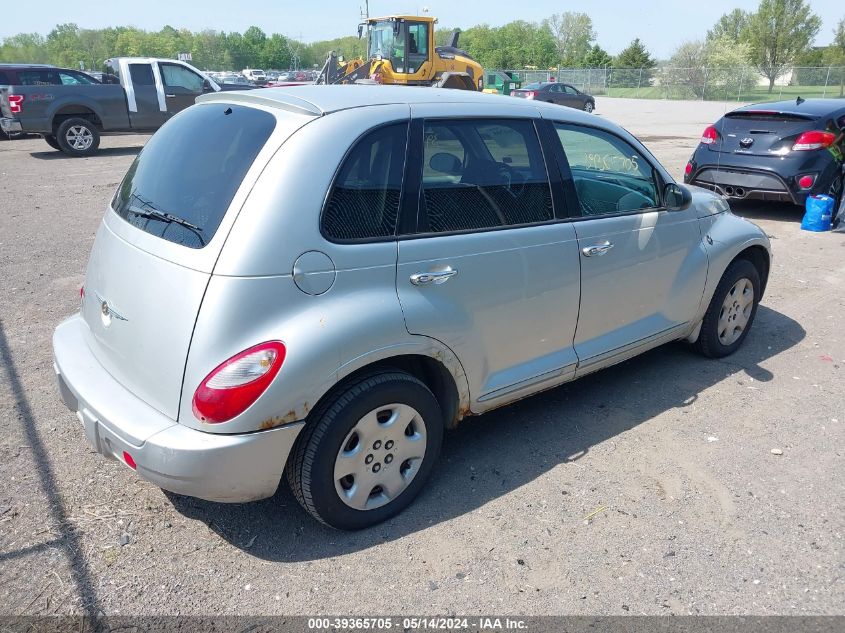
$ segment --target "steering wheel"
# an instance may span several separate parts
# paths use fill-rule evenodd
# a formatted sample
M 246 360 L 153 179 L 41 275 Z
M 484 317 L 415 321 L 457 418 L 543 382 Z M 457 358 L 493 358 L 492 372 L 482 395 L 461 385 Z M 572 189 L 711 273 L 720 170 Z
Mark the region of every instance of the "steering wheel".
M 499 180 L 505 187 L 509 193 L 515 197 L 521 194 L 524 189 L 525 183 L 525 179 L 521 174 L 505 163 L 498 163 L 497 173 Z

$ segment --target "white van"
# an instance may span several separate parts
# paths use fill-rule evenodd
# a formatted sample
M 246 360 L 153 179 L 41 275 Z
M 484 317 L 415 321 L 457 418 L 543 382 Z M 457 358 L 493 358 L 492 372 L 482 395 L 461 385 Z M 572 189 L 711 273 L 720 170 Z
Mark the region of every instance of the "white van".
M 243 76 L 253 83 L 260 84 L 266 83 L 266 75 L 264 71 L 260 69 L 244 69 L 242 72 Z

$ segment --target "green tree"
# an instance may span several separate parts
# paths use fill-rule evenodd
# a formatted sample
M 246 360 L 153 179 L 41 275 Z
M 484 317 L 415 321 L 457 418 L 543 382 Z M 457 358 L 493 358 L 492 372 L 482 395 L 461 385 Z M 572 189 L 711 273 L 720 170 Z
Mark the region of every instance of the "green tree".
M 807 49 L 820 29 L 821 21 L 819 17 L 812 13 L 809 5 L 802 0 L 762 0 L 757 11 L 750 18 L 746 33 L 752 62 L 759 72 L 769 80 L 769 92 L 772 92 L 776 79 L 785 73 L 799 55 Z
M 614 61 L 614 66 L 622 70 L 614 71 L 613 80 L 617 85 L 631 87 L 651 85 L 652 69 L 656 66 L 656 62 L 639 38 L 635 38 L 630 44 L 618 54 Z
M 29 63 L 46 63 L 50 61 L 50 56 L 46 46 L 46 41 L 44 37 L 37 33 L 23 33 L 4 39 L 0 47 L 0 61 L 6 62 Z
M 596 40 L 596 34 L 593 28 L 592 20 L 588 14 L 575 12 L 566 12 L 559 14 L 554 14 L 544 22 L 544 26 L 549 29 L 555 45 L 559 64 L 570 67 L 580 66 L 591 49 L 591 44 Z
M 594 44 L 585 56 L 583 60 L 583 66 L 587 68 L 601 68 L 609 66 L 613 63 L 613 59 L 611 55 L 600 46 L 598 44 Z
M 51 61 L 61 66 L 70 67 L 77 67 L 80 61 L 84 62 L 85 54 L 80 42 L 79 35 L 79 30 L 78 25 L 71 23 L 57 25 L 49 34 L 46 39 L 46 45 Z
M 722 15 L 713 27 L 707 33 L 707 41 L 719 39 L 726 36 L 731 42 L 738 43 L 745 37 L 751 14 L 738 8 L 729 13 Z

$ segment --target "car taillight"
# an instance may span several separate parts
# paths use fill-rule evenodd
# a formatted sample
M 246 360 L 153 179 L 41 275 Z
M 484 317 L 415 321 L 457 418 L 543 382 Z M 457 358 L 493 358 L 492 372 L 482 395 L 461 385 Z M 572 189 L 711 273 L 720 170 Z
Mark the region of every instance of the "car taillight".
M 708 145 L 716 143 L 719 139 L 719 134 L 714 126 L 708 126 L 702 134 L 700 141 L 703 144 Z
M 803 175 L 798 180 L 798 184 L 801 189 L 810 189 L 813 185 L 815 181 L 815 175 Z
M 792 148 L 793 151 L 806 151 L 819 149 L 828 147 L 833 144 L 836 138 L 835 134 L 824 131 L 809 131 L 801 134 L 796 140 Z
M 7 99 L 8 99 L 11 114 L 16 114 L 22 112 L 22 104 L 24 101 L 24 95 L 8 95 Z
M 535 98 L 536 94 L 537 93 L 533 91 L 529 91 L 525 93 L 527 99 L 531 99 Z
M 684 171 L 685 175 L 689 176 L 692 172 L 693 170 L 693 166 L 691 162 L 688 162 L 686 166 Z
M 213 370 L 200 384 L 193 397 L 193 412 L 196 417 L 206 423 L 220 423 L 231 419 L 242 413 L 254 403 L 267 388 L 278 373 L 285 359 L 286 349 L 281 341 L 271 341 L 254 346 L 232 357 Z

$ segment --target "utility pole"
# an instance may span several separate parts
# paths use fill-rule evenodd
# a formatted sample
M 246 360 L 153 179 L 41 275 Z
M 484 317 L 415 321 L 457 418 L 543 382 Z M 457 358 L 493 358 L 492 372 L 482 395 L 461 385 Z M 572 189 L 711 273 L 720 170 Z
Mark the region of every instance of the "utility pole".
M 363 21 L 366 21 L 365 22 L 369 20 L 369 1 L 365 0 L 365 8 L 363 12 Z

